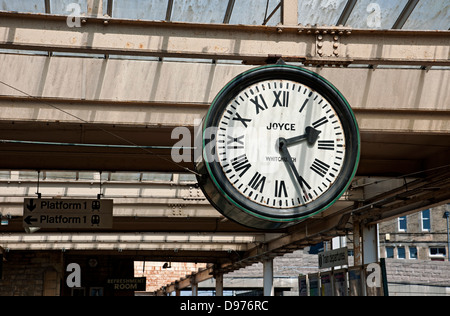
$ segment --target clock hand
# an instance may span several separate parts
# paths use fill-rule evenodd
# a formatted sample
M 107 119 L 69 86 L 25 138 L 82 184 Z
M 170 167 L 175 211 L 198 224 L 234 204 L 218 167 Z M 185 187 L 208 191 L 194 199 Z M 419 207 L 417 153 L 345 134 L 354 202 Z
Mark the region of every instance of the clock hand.
M 319 131 L 312 127 L 307 127 L 304 135 L 292 138 L 286 140 L 286 146 L 291 146 L 296 144 L 302 141 L 307 140 L 309 145 L 314 145 L 318 138 L 321 133 L 321 131 Z
M 278 141 L 278 145 L 282 158 L 286 159 L 298 182 L 304 194 L 305 198 L 305 200 L 309 200 L 308 194 L 305 188 L 305 185 L 308 190 L 311 190 L 311 187 L 309 185 L 303 178 L 299 173 L 296 166 L 295 165 L 287 147 L 287 140 L 284 138 L 280 138 Z

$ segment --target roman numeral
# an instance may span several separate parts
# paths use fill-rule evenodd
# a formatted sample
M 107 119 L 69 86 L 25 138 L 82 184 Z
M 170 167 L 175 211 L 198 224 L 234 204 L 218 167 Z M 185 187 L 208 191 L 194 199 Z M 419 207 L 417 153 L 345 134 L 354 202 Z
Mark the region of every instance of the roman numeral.
M 305 108 L 309 102 L 310 100 L 311 99 L 306 99 L 299 112 L 302 113 Z
M 285 181 L 280 181 L 276 180 L 275 185 L 275 197 L 278 198 L 284 197 L 283 196 L 287 198 L 288 196 L 287 190 L 286 186 Z
M 239 113 L 236 113 L 236 117 L 233 118 L 233 121 L 237 121 L 241 122 L 244 126 L 246 128 L 248 128 L 248 124 L 246 124 L 252 122 L 252 119 L 246 119 L 241 117 Z
M 275 91 L 273 91 L 273 92 L 275 96 L 275 101 L 273 107 L 278 107 L 276 106 L 285 107 L 289 107 L 289 97 L 290 93 L 286 91 L 279 91 L 278 93 Z M 282 101 L 281 99 L 281 95 L 283 95 Z
M 300 177 L 299 181 L 300 185 L 301 186 L 303 190 L 311 190 L 311 186 L 305 181 L 303 177 Z
M 262 111 L 264 111 L 268 109 L 267 103 L 262 95 L 258 95 L 260 96 L 256 96 L 254 99 L 250 99 L 251 102 L 255 105 L 256 109 L 256 114 L 258 114 Z M 262 104 L 259 103 L 262 102 Z
M 312 166 L 311 165 L 311 170 L 318 174 L 319 176 L 324 177 L 325 177 L 331 167 L 327 164 L 318 159 L 315 159 L 315 160 Z
M 254 190 L 259 190 L 260 193 L 263 193 L 264 188 L 266 181 L 266 177 L 261 175 L 260 173 L 256 173 L 255 175 L 249 183 L 249 186 Z
M 234 169 L 237 173 L 240 172 L 242 172 L 238 175 L 241 177 L 251 168 L 251 164 L 250 164 L 246 155 L 244 155 L 246 154 L 242 155 L 233 159 L 232 161 L 232 165 Z
M 325 141 L 318 141 L 318 149 L 323 150 L 327 150 L 334 151 L 335 149 L 335 142 L 332 140 L 327 140 Z
M 312 124 L 315 129 L 316 129 L 325 124 L 329 122 L 327 118 L 325 117 L 321 118 L 321 119 L 317 121 Z
M 228 145 L 227 149 L 244 149 L 244 144 L 243 140 L 245 136 L 246 135 L 235 138 L 230 136 L 226 136 L 228 137 L 227 147 Z
M 308 104 L 312 95 L 313 95 L 313 92 L 311 92 L 308 97 L 305 101 L 301 108 L 300 107 L 300 111 L 298 112 L 302 113 L 305 108 Z

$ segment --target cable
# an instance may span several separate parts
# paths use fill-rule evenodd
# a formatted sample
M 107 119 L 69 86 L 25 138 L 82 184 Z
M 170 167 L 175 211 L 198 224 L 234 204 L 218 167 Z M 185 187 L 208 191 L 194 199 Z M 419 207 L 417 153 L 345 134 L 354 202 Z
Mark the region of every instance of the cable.
M 416 172 L 399 176 L 382 180 L 378 180 L 370 183 L 359 185 L 353 186 L 353 189 L 363 188 L 368 186 L 380 184 L 391 181 L 395 179 L 404 179 L 405 186 L 402 186 L 407 188 L 408 184 L 408 182 L 406 182 L 406 178 L 407 178 L 430 172 L 438 171 L 443 169 L 450 168 L 450 164 L 446 165 L 445 165 L 434 168 L 429 169 Z
M 78 147 L 99 148 L 103 148 L 126 149 L 141 149 L 164 150 L 169 150 L 174 149 L 179 150 L 184 149 L 189 150 L 193 150 L 197 147 L 183 147 L 161 146 L 151 146 L 117 145 L 95 144 L 68 143 L 52 142 L 29 141 L 11 140 L 0 140 L 0 143 L 9 144 L 19 144 L 32 145 L 55 146 Z
M 154 153 L 149 149 L 157 149 L 152 146 L 140 146 L 129 140 L 116 134 L 101 127 L 95 126 L 97 129 L 133 146 L 144 151 L 149 154 L 172 164 L 186 171 L 195 175 L 200 176 L 200 174 L 169 159 L 160 155 Z M 88 121 L 75 115 L 60 108 L 52 104 L 30 94 L 22 90 L 8 84 L 0 80 L 0 83 L 24 95 L 41 103 L 51 107 L 67 115 L 88 125 L 95 125 Z

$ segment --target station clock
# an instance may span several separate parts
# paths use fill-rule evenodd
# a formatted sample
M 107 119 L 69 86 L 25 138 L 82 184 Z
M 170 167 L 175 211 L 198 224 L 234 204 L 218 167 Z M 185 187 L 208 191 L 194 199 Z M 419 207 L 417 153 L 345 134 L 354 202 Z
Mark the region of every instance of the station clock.
M 202 124 L 201 133 L 203 151 L 201 159 L 196 161 L 199 184 L 212 205 L 227 218 L 248 227 L 264 230 L 272 230 L 288 227 L 325 210 L 334 204 L 348 188 L 356 173 L 360 156 L 360 134 L 354 113 L 345 98 L 330 82 L 313 72 L 302 68 L 286 65 L 273 65 L 253 69 L 236 77 L 222 89 L 213 102 Z

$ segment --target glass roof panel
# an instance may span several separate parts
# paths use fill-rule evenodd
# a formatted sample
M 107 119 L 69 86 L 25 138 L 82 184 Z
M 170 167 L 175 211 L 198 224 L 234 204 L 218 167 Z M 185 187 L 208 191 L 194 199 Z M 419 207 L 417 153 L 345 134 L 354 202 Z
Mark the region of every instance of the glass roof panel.
M 70 14 L 74 11 L 72 10 L 66 11 L 68 5 L 72 3 L 77 4 L 80 6 L 81 11 L 80 13 L 82 14 L 87 12 L 87 0 L 50 0 L 50 5 L 51 13 L 53 14 L 66 15 Z
M 310 24 L 313 25 L 336 25 L 347 3 L 347 0 L 299 0 L 299 23 L 306 25 Z
M 114 18 L 132 19 L 151 20 L 165 20 L 167 11 L 168 0 L 134 0 L 131 5 L 130 0 L 114 0 L 113 15 Z
M 45 4 L 44 0 L 0 0 L 0 10 L 9 11 L 25 12 L 29 13 L 30 12 L 37 13 L 35 12 L 44 13 L 45 11 Z
M 269 16 L 277 6 L 281 0 L 269 0 L 269 6 L 267 7 L 267 0 L 236 0 L 233 12 L 232 13 L 230 21 L 230 24 L 260 25 L 262 25 L 265 19 L 266 15 L 266 7 L 267 9 L 267 16 Z M 267 25 L 273 26 L 278 24 L 281 20 L 281 10 L 278 10 L 274 16 L 271 19 Z M 227 1 L 223 1 L 227 3 Z
M 347 24 L 353 28 L 372 29 L 391 29 L 407 4 L 408 0 L 380 0 L 376 1 L 372 0 L 359 0 L 356 5 L 347 23 Z
M 407 4 L 409 0 L 358 0 L 346 24 L 354 28 L 375 29 L 391 29 Z M 228 0 L 174 0 L 171 16 L 171 21 L 203 23 L 223 23 L 229 2 Z M 450 0 L 420 0 L 418 4 L 402 29 L 423 30 L 448 30 L 450 26 Z M 299 23 L 306 25 L 336 25 L 349 0 L 299 0 Z M 165 20 L 168 6 L 169 0 L 113 0 L 113 18 L 119 18 L 149 20 Z M 262 25 L 266 17 L 271 14 L 282 0 L 235 0 L 234 8 L 230 18 L 230 24 Z M 45 0 L 0 0 L 0 10 L 9 11 L 40 13 L 45 13 Z M 66 11 L 68 5 L 73 3 L 80 4 L 81 14 L 85 14 L 87 10 L 87 0 L 49 0 L 51 13 L 66 15 L 72 12 Z M 276 26 L 281 20 L 281 10 L 278 10 L 267 25 Z M 108 0 L 103 0 L 103 10 L 106 14 Z
M 143 173 L 142 177 L 142 181 L 163 181 L 167 182 L 172 181 L 173 177 L 173 174 L 169 173 Z
M 223 23 L 224 18 L 226 10 L 228 5 L 228 1 L 220 0 L 192 0 L 188 1 L 184 0 L 175 0 L 173 6 L 172 17 L 171 21 L 182 22 L 207 23 Z
M 403 28 L 403 29 L 420 30 L 449 30 L 450 26 L 450 0 L 421 0 L 407 21 Z
M 71 4 L 78 4 L 80 7 L 80 14 L 84 16 L 87 12 L 87 0 L 50 0 L 50 6 L 51 14 L 66 15 L 74 13 L 78 13 L 73 11 L 73 9 L 69 10 L 67 10 L 68 6 Z M 103 0 L 103 12 L 105 12 L 106 14 L 108 0 Z M 44 2 L 44 0 L 40 1 Z

